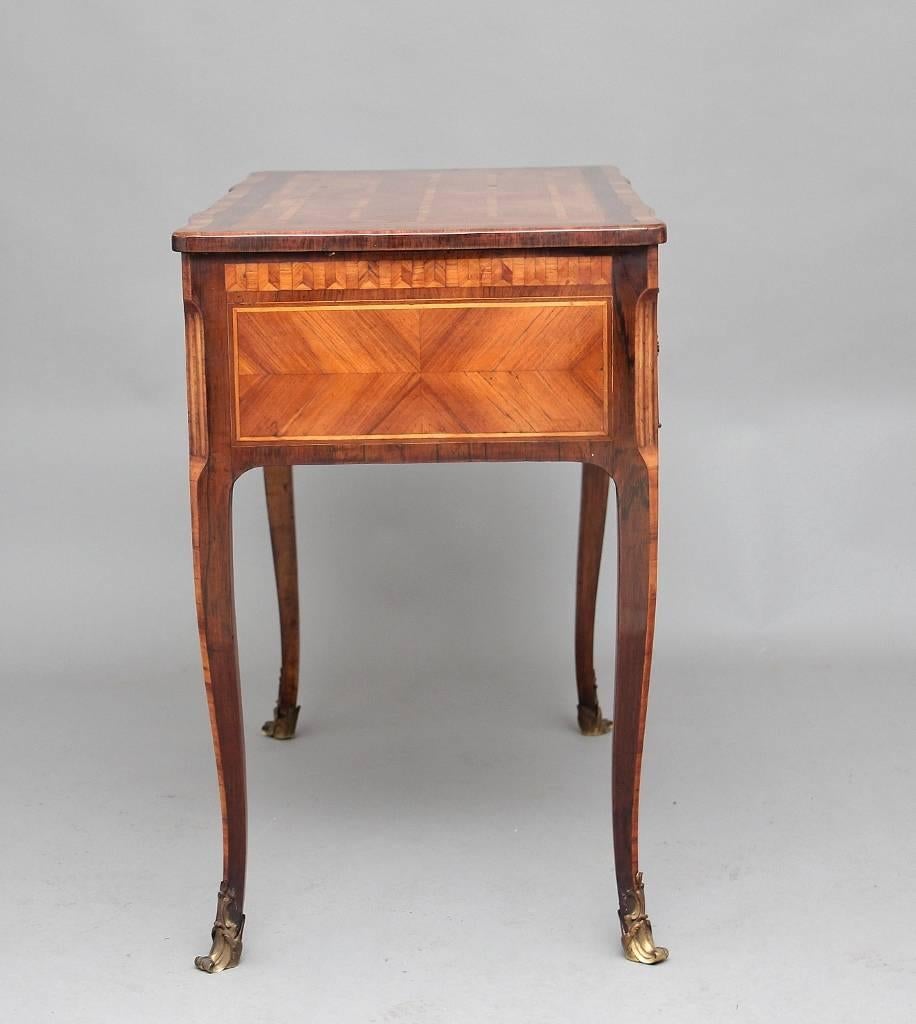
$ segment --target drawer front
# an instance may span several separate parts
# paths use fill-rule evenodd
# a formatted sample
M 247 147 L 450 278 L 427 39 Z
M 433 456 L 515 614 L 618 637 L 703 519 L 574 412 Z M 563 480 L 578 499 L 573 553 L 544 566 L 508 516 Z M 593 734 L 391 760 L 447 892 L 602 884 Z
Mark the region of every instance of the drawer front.
M 407 302 L 234 306 L 232 310 L 236 437 L 239 441 L 413 439 L 422 438 L 599 436 L 607 434 L 609 381 L 607 301 L 603 299 L 540 298 L 514 301 Z

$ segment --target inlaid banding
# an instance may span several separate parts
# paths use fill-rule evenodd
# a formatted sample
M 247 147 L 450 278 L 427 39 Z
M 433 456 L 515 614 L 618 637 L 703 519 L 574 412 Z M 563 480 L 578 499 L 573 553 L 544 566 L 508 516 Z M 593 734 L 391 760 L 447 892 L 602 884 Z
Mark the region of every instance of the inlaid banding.
M 612 259 L 607 255 L 574 254 L 570 255 L 545 254 L 541 255 L 421 258 L 321 259 L 290 261 L 233 262 L 225 264 L 225 285 L 227 292 L 247 292 L 353 290 L 487 287 L 609 285 Z

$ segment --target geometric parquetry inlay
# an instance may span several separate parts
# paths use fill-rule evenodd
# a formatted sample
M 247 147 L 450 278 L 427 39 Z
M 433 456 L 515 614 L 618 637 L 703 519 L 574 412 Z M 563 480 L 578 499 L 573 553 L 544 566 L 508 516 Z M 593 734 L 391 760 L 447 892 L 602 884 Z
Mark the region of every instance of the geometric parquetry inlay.
M 247 441 L 492 436 L 597 436 L 607 433 L 607 301 L 565 298 L 512 301 L 234 306 L 233 312 L 236 438 Z
M 567 255 L 444 256 L 440 258 L 348 258 L 226 263 L 225 268 L 225 287 L 228 292 L 397 289 L 475 287 L 606 285 L 610 282 L 611 258 L 607 255 L 574 254 Z

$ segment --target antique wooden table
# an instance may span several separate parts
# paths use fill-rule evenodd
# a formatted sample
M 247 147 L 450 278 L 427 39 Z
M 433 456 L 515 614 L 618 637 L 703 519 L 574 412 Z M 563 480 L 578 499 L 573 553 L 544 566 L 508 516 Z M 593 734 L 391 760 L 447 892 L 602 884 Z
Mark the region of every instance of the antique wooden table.
M 182 259 L 189 407 L 191 507 L 199 631 L 222 805 L 224 864 L 211 952 L 195 961 L 200 970 L 215 972 L 237 965 L 241 951 L 246 854 L 246 778 L 233 590 L 231 500 L 234 481 L 248 469 L 263 466 L 281 620 L 282 668 L 274 719 L 263 728 L 269 737 L 289 739 L 296 728 L 299 655 L 297 577 L 291 467 L 298 464 L 566 460 L 582 463 L 575 641 L 579 727 L 589 737 L 609 731 L 598 700 L 593 662 L 595 602 L 610 479 L 615 480 L 618 512 L 618 605 L 612 777 L 614 850 L 623 948 L 629 960 L 656 964 L 668 956 L 653 940 L 637 858 L 639 781 L 654 626 L 657 531 L 657 249 L 667 230 L 614 167 L 569 168 L 358 172 L 267 172 L 253 174 L 172 236 Z

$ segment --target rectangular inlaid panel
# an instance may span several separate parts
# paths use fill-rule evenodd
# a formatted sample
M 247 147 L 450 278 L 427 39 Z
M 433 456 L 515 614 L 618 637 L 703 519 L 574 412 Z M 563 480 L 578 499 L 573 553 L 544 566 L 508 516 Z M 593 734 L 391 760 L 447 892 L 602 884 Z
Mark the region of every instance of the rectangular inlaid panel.
M 608 371 L 607 300 L 559 299 L 508 301 L 235 306 L 233 312 L 236 437 L 240 441 L 444 438 L 495 436 L 593 436 L 607 434 Z

